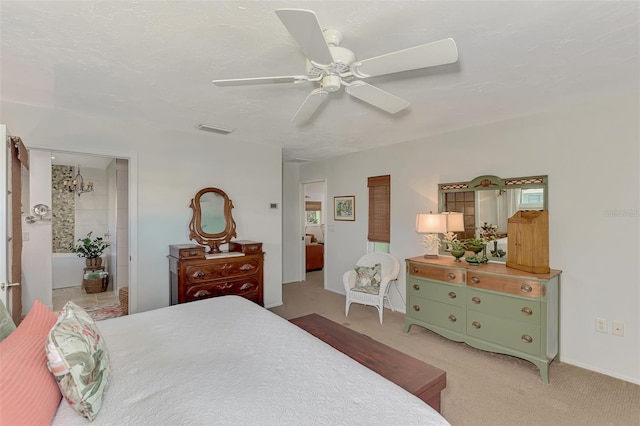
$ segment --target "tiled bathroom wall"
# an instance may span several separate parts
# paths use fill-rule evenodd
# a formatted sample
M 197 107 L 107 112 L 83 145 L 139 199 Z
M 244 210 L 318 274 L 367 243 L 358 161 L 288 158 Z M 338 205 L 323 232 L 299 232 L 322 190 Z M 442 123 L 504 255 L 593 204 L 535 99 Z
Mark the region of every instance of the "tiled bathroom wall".
M 73 166 L 52 165 L 52 243 L 53 253 L 66 253 L 70 252 L 69 245 L 75 242 L 74 238 L 75 222 L 75 194 L 69 192 L 64 189 L 63 182 L 73 176 Z

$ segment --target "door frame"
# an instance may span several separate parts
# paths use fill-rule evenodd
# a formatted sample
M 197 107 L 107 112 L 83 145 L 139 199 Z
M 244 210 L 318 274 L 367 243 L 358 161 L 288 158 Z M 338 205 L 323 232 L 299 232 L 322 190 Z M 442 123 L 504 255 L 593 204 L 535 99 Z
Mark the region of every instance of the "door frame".
M 27 149 L 82 155 L 102 156 L 128 160 L 128 245 L 129 267 L 129 314 L 138 312 L 138 293 L 137 289 L 138 265 L 138 247 L 137 243 L 138 239 L 138 164 L 137 153 L 129 151 L 112 151 L 95 148 L 72 148 L 64 146 L 50 145 L 36 145 L 27 145 Z
M 327 188 L 326 179 L 322 178 L 300 182 L 300 197 L 301 203 L 299 204 L 301 223 L 302 226 L 300 244 L 299 246 L 301 263 L 299 269 L 300 281 L 304 281 L 306 276 L 306 252 L 304 239 L 306 226 L 305 191 L 306 184 L 318 183 L 322 183 L 323 188 L 322 201 L 324 217 L 323 219 L 325 227 L 324 238 L 324 257 L 323 278 L 323 288 L 326 288 L 327 266 L 327 256 L 328 238 L 326 230 L 327 228 L 327 221 L 329 216 L 327 202 Z

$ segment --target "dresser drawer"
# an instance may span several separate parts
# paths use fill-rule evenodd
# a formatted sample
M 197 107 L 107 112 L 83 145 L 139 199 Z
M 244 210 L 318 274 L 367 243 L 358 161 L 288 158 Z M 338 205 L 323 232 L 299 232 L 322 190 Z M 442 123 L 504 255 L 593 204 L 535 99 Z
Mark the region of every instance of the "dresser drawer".
M 467 286 L 500 292 L 514 294 L 520 296 L 534 298 L 539 298 L 544 295 L 542 292 L 543 288 L 539 281 L 533 280 L 511 278 L 475 272 L 468 272 L 467 277 Z
M 465 327 L 465 309 L 462 307 L 413 296 L 409 295 L 408 297 L 407 316 L 420 321 L 425 322 L 460 333 L 464 333 Z
M 485 313 L 506 319 L 524 322 L 536 326 L 540 325 L 541 316 L 540 312 L 541 308 L 541 303 L 539 300 L 523 298 L 518 298 L 491 293 L 486 292 L 472 288 L 468 288 L 466 293 L 467 309 Z
M 419 279 L 409 276 L 407 280 L 407 285 L 408 295 L 411 295 L 463 307 L 465 304 L 465 288 L 460 285 L 447 284 Z
M 204 247 L 192 244 L 183 244 L 181 245 L 170 245 L 170 256 L 180 259 L 205 259 L 205 249 Z
M 459 284 L 464 284 L 465 280 L 465 274 L 463 269 L 457 269 L 431 266 L 422 264 L 411 263 L 407 265 L 407 275 L 450 283 Z
M 534 355 L 539 355 L 541 348 L 541 337 L 540 327 L 516 321 L 506 321 L 502 318 L 497 317 L 483 313 L 469 310 L 467 314 L 466 332 L 468 336 L 491 342 L 522 352 Z
M 258 298 L 259 286 L 257 279 L 253 277 L 243 279 L 233 279 L 229 281 L 224 281 L 212 283 L 195 284 L 187 287 L 185 293 L 185 302 L 187 302 L 214 297 L 228 295 L 238 295 L 252 300 L 257 303 Z
M 186 266 L 185 271 L 185 278 L 191 283 L 199 283 L 231 277 L 237 278 L 254 275 L 259 271 L 260 259 L 242 259 L 232 261 L 216 263 L 200 263 Z

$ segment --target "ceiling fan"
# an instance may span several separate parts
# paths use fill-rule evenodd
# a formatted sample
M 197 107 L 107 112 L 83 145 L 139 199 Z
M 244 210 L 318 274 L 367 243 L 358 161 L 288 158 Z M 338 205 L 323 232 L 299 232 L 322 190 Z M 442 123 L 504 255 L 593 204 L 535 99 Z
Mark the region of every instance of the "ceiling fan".
M 234 86 L 285 83 L 318 82 L 320 87 L 312 90 L 292 118 L 295 123 L 308 120 L 327 98 L 329 93 L 337 91 L 343 86 L 348 94 L 392 114 L 399 112 L 409 106 L 409 102 L 363 81 L 366 78 L 453 63 L 458 59 L 457 47 L 453 39 L 449 38 L 392 52 L 364 60 L 357 60 L 353 52 L 339 45 L 343 37 L 340 31 L 333 29 L 322 30 L 315 13 L 309 9 L 276 9 L 276 14 L 296 41 L 306 57 L 306 75 L 281 76 L 235 79 L 213 80 L 215 86 Z

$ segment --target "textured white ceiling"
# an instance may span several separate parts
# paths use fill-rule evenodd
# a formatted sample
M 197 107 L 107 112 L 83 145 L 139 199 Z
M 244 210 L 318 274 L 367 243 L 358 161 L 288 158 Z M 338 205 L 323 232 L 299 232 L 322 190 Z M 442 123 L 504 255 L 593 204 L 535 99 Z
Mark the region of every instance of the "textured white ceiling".
M 210 134 L 212 138 L 225 138 L 284 147 L 284 159 L 320 159 L 494 121 L 639 88 L 639 3 L 635 1 L 324 1 L 1 1 L 1 95 L 3 100 L 79 111 L 128 121 L 133 117 L 160 127 L 194 132 L 200 122 L 236 130 L 228 136 Z M 215 87 L 210 80 L 219 79 L 304 74 L 305 58 L 273 11 L 284 6 L 315 10 L 322 26 L 343 31 L 342 46 L 352 50 L 360 60 L 448 37 L 457 42 L 460 60 L 456 64 L 368 79 L 369 83 L 410 101 L 410 108 L 395 115 L 387 114 L 340 91 L 332 94 L 313 119 L 300 126 L 289 121 L 314 85 L 310 83 L 236 87 Z

